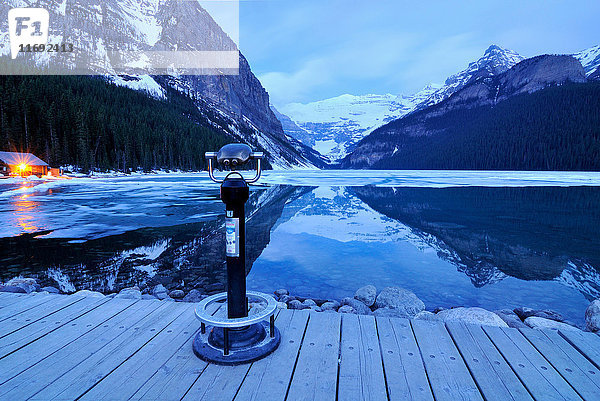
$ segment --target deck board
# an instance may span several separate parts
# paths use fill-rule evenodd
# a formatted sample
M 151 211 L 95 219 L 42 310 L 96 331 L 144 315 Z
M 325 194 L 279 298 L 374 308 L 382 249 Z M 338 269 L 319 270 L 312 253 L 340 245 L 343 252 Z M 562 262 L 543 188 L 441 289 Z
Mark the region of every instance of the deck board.
M 600 368 L 600 336 L 592 333 L 588 333 L 573 331 L 565 331 L 559 331 L 559 334 L 598 368 Z
M 470 373 L 447 330 L 442 323 L 419 320 L 413 320 L 411 324 L 420 349 L 432 390 L 436 400 L 483 400 L 481 395 Z
M 58 299 L 47 303 L 41 304 L 12 317 L 0 322 L 0 338 L 1 338 L 19 329 L 25 328 L 25 327 L 38 321 L 82 300 L 84 298 L 76 297 L 58 297 Z
M 388 399 L 384 374 L 382 367 L 383 363 L 379 344 L 375 318 L 371 316 L 348 314 L 342 315 L 341 355 L 338 385 L 338 400 L 343 401 L 347 400 L 351 401 L 358 399 L 372 401 L 383 401 Z
M 514 371 L 524 384 L 534 398 L 539 401 L 552 400 L 581 400 L 581 398 L 573 389 L 539 352 L 527 341 L 517 329 L 494 327 L 489 326 L 484 329 Z
M 1 358 L 34 341 L 62 327 L 66 324 L 108 301 L 106 298 L 86 298 L 78 302 L 53 314 L 46 319 L 39 320 L 30 325 L 25 326 L 3 337 L 0 341 L 0 358 Z
M 282 335 L 280 347 L 270 356 L 250 364 L 235 366 L 220 366 L 200 361 L 192 352 L 192 340 L 200 326 L 193 314 L 194 304 L 157 301 L 0 293 L 0 308 L 5 325 L 0 325 L 0 399 L 15 400 L 206 400 L 215 401 L 340 400 L 445 400 L 600 400 L 600 336 L 579 331 L 554 331 L 524 330 L 380 317 L 284 310 L 277 312 L 276 323 Z M 215 313 L 223 307 L 214 305 Z
M 0 385 L 20 373 L 37 363 L 41 360 L 62 348 L 79 337 L 95 328 L 122 311 L 131 306 L 134 302 L 127 300 L 112 300 L 103 304 L 89 313 L 78 318 L 57 330 L 43 337 L 43 341 L 38 340 L 0 359 Z
M 470 325 L 455 322 L 446 324 L 448 330 L 467 365 L 477 385 L 487 401 L 496 400 L 501 401 L 505 400 L 524 401 L 533 399 L 527 390 L 484 332 L 480 326 Z
M 314 312 L 310 314 L 306 331 L 290 386 L 287 401 L 316 400 L 327 401 L 336 399 L 336 394 L 340 340 L 341 318 L 340 314 L 328 313 L 318 313 Z
M 143 315 L 147 310 L 157 308 L 152 304 L 137 302 L 119 314 L 50 355 L 4 384 L 0 393 L 0 398 L 4 397 L 8 399 L 27 399 L 37 395 L 38 399 L 50 400 L 55 397 L 51 390 L 57 388 L 53 383 L 73 369 L 77 367 L 85 366 L 89 358 L 100 351 L 104 346 L 122 333 L 128 327 L 135 324 L 137 315 Z M 43 391 L 46 387 L 50 387 L 48 391 Z
M 432 401 L 433 397 L 423 362 L 409 320 L 395 318 L 377 317 L 377 326 L 385 371 L 387 390 L 391 401 L 405 400 L 409 399 L 423 401 Z
M 276 323 L 281 333 L 282 339 L 277 351 L 271 357 L 263 359 L 253 363 L 246 377 L 235 398 L 236 401 L 275 401 L 284 399 L 289 385 L 309 318 L 309 311 L 294 311 L 282 310 L 277 319 Z

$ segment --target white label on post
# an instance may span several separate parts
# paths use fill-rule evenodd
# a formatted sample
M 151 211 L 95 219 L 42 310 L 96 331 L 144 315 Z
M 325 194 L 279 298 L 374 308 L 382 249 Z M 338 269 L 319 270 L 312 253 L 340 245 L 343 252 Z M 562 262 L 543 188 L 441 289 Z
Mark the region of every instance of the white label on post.
M 226 218 L 226 257 L 239 257 L 239 218 Z

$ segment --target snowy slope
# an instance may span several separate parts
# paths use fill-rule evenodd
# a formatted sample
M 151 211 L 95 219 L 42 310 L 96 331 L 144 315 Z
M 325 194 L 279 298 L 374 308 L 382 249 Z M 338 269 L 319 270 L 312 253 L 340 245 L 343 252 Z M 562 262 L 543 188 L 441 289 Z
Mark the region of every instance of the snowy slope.
M 284 124 L 287 133 L 326 156 L 332 161 L 344 157 L 355 143 L 376 128 L 386 123 L 407 114 L 440 87 L 436 85 L 429 85 L 422 90 L 411 96 L 395 95 L 391 94 L 379 95 L 374 94 L 357 96 L 346 94 L 333 98 L 306 104 L 296 103 L 287 104 L 281 108 L 281 114 L 290 118 L 293 124 Z
M 492 76 L 506 71 L 525 58 L 515 52 L 493 44 L 486 50 L 481 58 L 469 64 L 467 68 L 447 78 L 444 85 L 431 84 L 411 96 L 390 94 L 380 95 L 376 94 L 357 96 L 347 94 L 332 98 L 306 104 L 292 103 L 280 107 L 280 112 L 288 117 L 299 127 L 311 135 L 296 136 L 298 132 L 285 132 L 326 156 L 333 161 L 342 158 L 352 150 L 355 144 L 375 129 L 388 122 L 402 117 L 411 112 L 440 102 L 462 88 L 468 83 L 478 78 Z
M 600 45 L 597 45 L 588 49 L 572 54 L 572 56 L 579 60 L 583 66 L 588 76 L 598 69 L 600 65 Z

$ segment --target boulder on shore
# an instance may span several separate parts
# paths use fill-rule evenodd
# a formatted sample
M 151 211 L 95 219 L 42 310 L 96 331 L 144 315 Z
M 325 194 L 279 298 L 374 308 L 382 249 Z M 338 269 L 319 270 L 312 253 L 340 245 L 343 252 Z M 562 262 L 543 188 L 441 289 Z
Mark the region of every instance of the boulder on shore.
M 11 287 L 19 287 L 23 289 L 27 293 L 34 292 L 40 289 L 40 287 L 36 280 L 32 278 L 26 278 L 19 277 L 9 280 L 5 285 Z
M 174 299 L 181 299 L 185 297 L 185 292 L 182 290 L 174 290 L 169 293 L 169 296 Z
M 428 311 L 422 311 L 415 315 L 414 319 L 419 320 L 434 321 L 438 321 L 437 315 L 433 313 Z
M 585 312 L 585 317 L 586 325 L 587 329 L 593 332 L 600 330 L 600 299 L 595 299 L 597 300 L 592 301 L 588 307 Z
M 441 311 L 436 315 L 438 319 L 444 322 L 460 321 L 465 323 L 483 325 L 503 327 L 508 327 L 507 323 L 502 320 L 497 314 L 478 307 L 471 307 L 467 308 L 463 307 L 458 307 L 460 308 L 449 309 Z
M 348 305 L 342 305 L 338 310 L 339 313 L 344 313 L 355 314 L 357 313 L 355 309 L 352 306 Z
M 512 310 L 507 309 L 503 310 L 494 311 L 494 313 L 498 315 L 509 327 L 514 328 L 524 328 L 528 327 L 523 322 Z
M 367 307 L 371 307 L 375 303 L 377 292 L 376 287 L 372 285 L 367 285 L 360 288 L 355 292 L 354 297 L 355 299 L 360 301 L 364 303 Z
M 205 298 L 206 298 L 206 295 L 203 295 L 200 291 L 196 289 L 192 289 L 183 299 L 184 302 L 197 303 L 201 301 Z
M 341 304 L 343 306 L 349 306 L 353 308 L 357 314 L 366 315 L 368 315 L 372 313 L 369 307 L 362 302 L 356 299 L 348 297 L 342 299 Z
M 284 295 L 289 295 L 289 291 L 286 289 L 279 289 L 275 291 L 274 290 L 274 295 L 275 293 L 276 297 L 280 297 Z
M 378 308 L 387 308 L 400 310 L 403 317 L 413 317 L 418 313 L 425 310 L 425 305 L 413 292 L 399 287 L 385 287 L 382 291 L 376 298 L 375 305 Z
M 135 287 L 130 287 L 132 288 L 126 288 L 120 291 L 114 298 L 117 299 L 131 299 L 140 300 L 142 299 L 142 295 L 140 290 L 139 289 Z
M 0 292 L 17 293 L 27 293 L 26 290 L 20 287 L 16 286 L 4 285 L 0 285 Z
M 168 297 L 168 293 L 166 288 L 161 284 L 157 284 L 152 290 L 151 294 L 157 298 L 161 300 L 162 300 Z
M 46 286 L 41 289 L 42 291 L 46 291 L 53 294 L 59 294 L 60 292 L 60 290 L 54 287 L 50 286 Z
M 86 290 L 80 290 L 71 295 L 74 295 L 88 297 L 95 297 L 100 298 L 105 297 L 105 295 L 101 293 L 96 291 Z
M 335 301 L 327 301 L 321 305 L 321 310 L 324 311 L 337 311 L 341 305 L 340 304 L 339 302 Z
M 554 320 L 542 318 L 540 317 L 532 316 L 525 319 L 524 323 L 528 326 L 534 329 L 539 329 L 562 330 L 579 330 L 578 328 L 565 323 L 559 322 Z

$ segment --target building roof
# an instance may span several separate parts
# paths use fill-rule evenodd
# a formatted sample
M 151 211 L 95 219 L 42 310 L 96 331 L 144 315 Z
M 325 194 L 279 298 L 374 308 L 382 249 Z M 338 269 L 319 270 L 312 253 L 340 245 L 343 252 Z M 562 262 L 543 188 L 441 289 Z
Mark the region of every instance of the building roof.
M 18 165 L 24 163 L 28 165 L 39 166 L 48 166 L 48 164 L 42 160 L 32 154 L 28 153 L 10 152 L 6 152 L 0 151 L 0 160 L 6 164 L 11 165 Z

